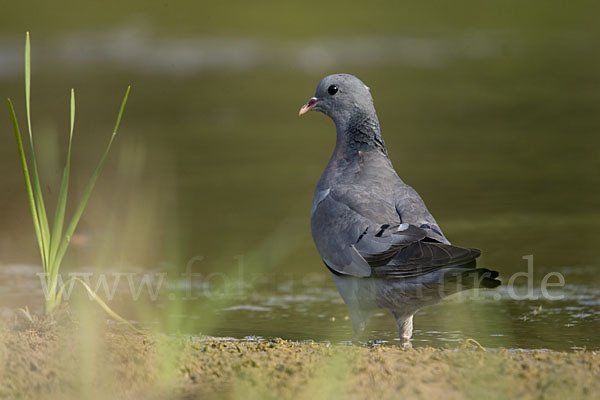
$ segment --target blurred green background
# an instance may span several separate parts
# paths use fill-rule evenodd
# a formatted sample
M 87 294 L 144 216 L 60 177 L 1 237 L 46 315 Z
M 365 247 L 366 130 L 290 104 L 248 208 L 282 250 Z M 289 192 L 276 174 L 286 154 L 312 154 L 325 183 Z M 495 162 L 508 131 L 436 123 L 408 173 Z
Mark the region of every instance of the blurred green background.
M 522 256 L 534 254 L 537 282 L 548 271 L 578 271 L 567 276 L 567 284 L 597 287 L 600 231 L 600 133 L 600 3 L 592 1 L 426 1 L 375 1 L 358 5 L 340 1 L 121 1 L 87 2 L 61 0 L 4 2 L 0 19 L 0 94 L 13 99 L 24 122 L 22 51 L 25 31 L 31 31 L 33 51 L 32 115 L 48 194 L 55 198 L 66 149 L 69 87 L 76 88 L 78 106 L 74 147 L 72 200 L 81 192 L 109 137 L 122 93 L 130 83 L 133 91 L 116 142 L 65 263 L 66 272 L 87 266 L 120 270 L 182 271 L 193 256 L 205 257 L 193 268 L 200 273 L 234 270 L 239 257 L 253 258 L 245 273 L 266 280 L 282 281 L 317 274 L 333 287 L 311 241 L 309 223 L 311 194 L 334 146 L 334 125 L 323 115 L 311 114 L 299 119 L 296 114 L 323 76 L 340 71 L 355 74 L 371 87 L 390 156 L 400 176 L 420 193 L 452 242 L 483 249 L 482 264 L 499 269 L 504 277 L 527 268 Z M 7 111 L 0 113 L 0 265 L 39 264 L 16 148 Z

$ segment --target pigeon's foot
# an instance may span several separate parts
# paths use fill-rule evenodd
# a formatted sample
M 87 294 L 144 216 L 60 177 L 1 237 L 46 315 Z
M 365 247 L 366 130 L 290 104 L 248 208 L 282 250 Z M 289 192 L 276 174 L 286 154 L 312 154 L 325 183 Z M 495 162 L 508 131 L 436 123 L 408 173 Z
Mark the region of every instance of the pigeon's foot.
M 410 340 L 412 336 L 413 330 L 413 315 L 408 315 L 398 311 L 392 311 L 395 320 L 398 327 L 399 335 L 400 339 L 402 343 L 402 347 L 407 347 L 403 344 L 407 342 L 410 346 Z

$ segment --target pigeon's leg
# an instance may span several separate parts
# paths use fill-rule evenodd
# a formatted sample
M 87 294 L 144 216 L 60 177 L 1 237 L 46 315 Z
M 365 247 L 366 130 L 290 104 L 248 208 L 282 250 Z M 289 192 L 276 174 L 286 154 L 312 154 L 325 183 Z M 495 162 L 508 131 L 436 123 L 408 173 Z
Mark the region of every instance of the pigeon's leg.
M 412 347 L 410 340 L 412 336 L 413 330 L 413 314 L 408 315 L 397 311 L 392 311 L 395 320 L 398 327 L 399 335 L 402 347 Z
M 353 335 L 352 342 L 357 343 L 364 332 L 368 320 L 369 314 L 361 310 L 355 309 L 349 309 L 350 317 L 352 323 L 353 331 Z

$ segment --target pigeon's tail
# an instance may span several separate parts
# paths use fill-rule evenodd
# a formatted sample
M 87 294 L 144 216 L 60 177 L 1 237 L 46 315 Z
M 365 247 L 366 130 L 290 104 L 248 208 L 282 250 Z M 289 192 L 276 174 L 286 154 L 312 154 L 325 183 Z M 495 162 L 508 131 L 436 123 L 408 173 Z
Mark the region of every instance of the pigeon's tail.
M 461 268 L 453 273 L 446 275 L 445 284 L 454 283 L 458 286 L 460 286 L 462 290 L 480 288 L 495 288 L 501 285 L 501 281 L 497 279 L 500 274 L 496 271 L 491 270 L 484 268 Z

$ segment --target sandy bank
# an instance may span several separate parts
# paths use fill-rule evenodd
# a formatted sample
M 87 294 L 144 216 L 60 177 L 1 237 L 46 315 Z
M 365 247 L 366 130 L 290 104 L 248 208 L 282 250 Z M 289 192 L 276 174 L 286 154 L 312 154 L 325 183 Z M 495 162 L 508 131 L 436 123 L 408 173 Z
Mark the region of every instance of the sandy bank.
M 346 398 L 424 398 L 466 399 L 471 398 L 517 398 L 521 399 L 548 398 L 591 398 L 600 392 L 600 355 L 596 352 L 530 352 L 484 351 L 469 345 L 454 350 L 427 348 L 403 349 L 391 346 L 363 347 L 290 342 L 283 340 L 261 342 L 206 339 L 200 340 L 183 336 L 167 336 L 152 333 L 137 335 L 123 327 L 101 321 L 82 323 L 64 315 L 53 320 L 37 317 L 30 321 L 20 316 L 4 317 L 0 331 L 0 398 L 171 398 L 180 399 L 203 398 L 285 399 Z

